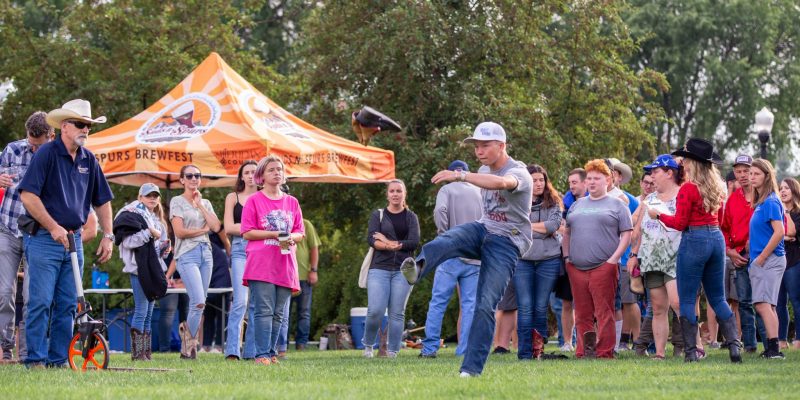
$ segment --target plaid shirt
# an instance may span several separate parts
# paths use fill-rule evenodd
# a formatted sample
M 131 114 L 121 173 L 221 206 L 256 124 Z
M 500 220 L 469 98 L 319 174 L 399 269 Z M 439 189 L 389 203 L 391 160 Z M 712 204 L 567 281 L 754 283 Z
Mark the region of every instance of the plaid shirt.
M 17 183 L 7 188 L 0 209 L 0 229 L 8 231 L 18 237 L 23 237 L 18 228 L 18 224 L 17 220 L 25 211 L 17 186 L 22 179 L 27 169 L 30 164 L 34 154 L 30 149 L 27 139 L 22 139 L 8 144 L 0 156 L 0 168 L 14 167 L 18 167 L 18 174 Z

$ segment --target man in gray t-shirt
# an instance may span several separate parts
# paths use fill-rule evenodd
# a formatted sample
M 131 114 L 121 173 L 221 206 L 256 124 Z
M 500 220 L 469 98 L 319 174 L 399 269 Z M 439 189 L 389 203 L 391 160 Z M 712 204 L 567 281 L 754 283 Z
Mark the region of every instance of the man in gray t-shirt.
M 495 309 L 512 275 L 519 257 L 527 251 L 532 241 L 529 214 L 532 197 L 532 180 L 524 164 L 512 159 L 506 151 L 506 134 L 501 126 L 493 122 L 484 122 L 477 126 L 472 137 L 465 139 L 464 143 L 474 143 L 476 156 L 483 166 L 477 173 L 445 170 L 439 172 L 431 179 L 434 184 L 456 181 L 467 182 L 481 188 L 483 200 L 483 210 L 481 220 L 452 228 L 424 246 L 417 259 L 407 258 L 400 268 L 411 285 L 434 270 L 446 260 L 459 257 L 481 260 L 475 309 L 466 352 L 460 371 L 462 377 L 476 376 L 481 374 L 489 353 L 495 326 Z
M 621 233 L 632 230 L 632 225 L 630 213 L 626 204 L 613 197 L 608 196 L 595 200 L 587 196 L 580 199 L 573 204 L 568 212 L 566 224 L 570 229 L 570 260 L 575 267 L 580 270 L 589 270 L 597 267 L 604 263 L 612 256 L 619 246 Z

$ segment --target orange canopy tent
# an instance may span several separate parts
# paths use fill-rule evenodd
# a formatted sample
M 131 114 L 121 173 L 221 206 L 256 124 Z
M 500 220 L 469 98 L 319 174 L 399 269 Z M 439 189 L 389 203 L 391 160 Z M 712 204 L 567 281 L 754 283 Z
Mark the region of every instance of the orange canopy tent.
M 287 178 L 294 181 L 352 183 L 380 182 L 394 179 L 394 154 L 390 151 L 365 146 L 324 131 L 292 115 L 257 90 L 227 65 L 217 53 L 212 53 L 190 74 L 164 97 L 136 116 L 118 125 L 91 135 L 86 145 L 96 156 L 108 180 L 120 184 L 137 186 L 151 181 L 166 189 L 178 182 L 180 168 L 187 164 L 197 165 L 203 173 L 205 186 L 233 186 L 241 162 L 250 159 L 258 160 L 269 154 L 278 156 L 285 162 Z

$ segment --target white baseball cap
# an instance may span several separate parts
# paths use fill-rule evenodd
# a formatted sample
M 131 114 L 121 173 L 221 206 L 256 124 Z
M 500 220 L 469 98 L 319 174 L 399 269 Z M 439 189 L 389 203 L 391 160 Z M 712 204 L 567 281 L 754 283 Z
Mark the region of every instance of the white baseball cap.
M 464 143 L 469 143 L 477 141 L 498 141 L 506 144 L 506 133 L 502 126 L 494 122 L 482 122 L 476 127 L 472 136 L 463 140 Z

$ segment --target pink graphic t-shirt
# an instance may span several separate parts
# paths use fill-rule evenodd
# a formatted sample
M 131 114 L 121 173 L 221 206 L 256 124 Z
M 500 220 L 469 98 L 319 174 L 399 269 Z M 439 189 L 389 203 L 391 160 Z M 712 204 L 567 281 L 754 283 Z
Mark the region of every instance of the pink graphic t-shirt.
M 295 252 L 296 248 L 292 246 L 290 255 L 281 255 L 279 241 L 275 238 L 265 240 L 249 240 L 246 249 L 246 262 L 243 277 L 243 285 L 248 285 L 249 280 L 268 282 L 283 287 L 291 288 L 293 292 L 300 290 Z M 298 201 L 295 197 L 284 194 L 280 200 L 271 200 L 260 191 L 249 197 L 242 211 L 241 226 L 242 234 L 252 230 L 279 231 L 304 234 L 304 228 L 302 214 Z

